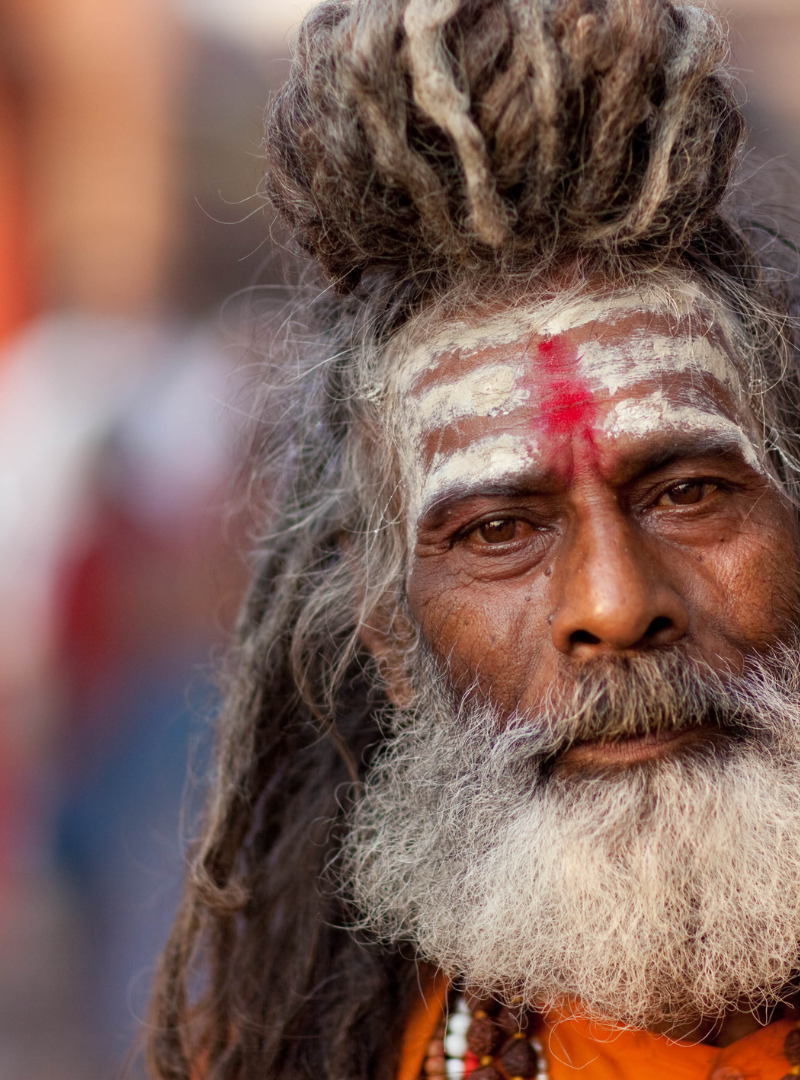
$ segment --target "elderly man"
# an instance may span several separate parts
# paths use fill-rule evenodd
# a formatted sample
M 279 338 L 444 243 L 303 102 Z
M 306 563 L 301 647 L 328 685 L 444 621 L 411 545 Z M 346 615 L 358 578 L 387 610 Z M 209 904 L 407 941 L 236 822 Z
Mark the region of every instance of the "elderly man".
M 329 283 L 302 291 L 267 365 L 265 411 L 280 415 L 256 464 L 256 489 L 269 492 L 261 557 L 228 673 L 213 789 L 178 921 L 164 956 L 154 1004 L 150 1059 L 156 1078 L 469 1078 L 779 1078 L 800 1073 L 800 1033 L 794 1001 L 800 970 L 800 685 L 798 681 L 797 370 L 791 319 L 791 247 L 752 211 L 738 215 L 728 190 L 743 128 L 724 66 L 724 39 L 708 11 L 669 0 L 326 0 L 304 22 L 290 79 L 269 110 L 267 191 Z

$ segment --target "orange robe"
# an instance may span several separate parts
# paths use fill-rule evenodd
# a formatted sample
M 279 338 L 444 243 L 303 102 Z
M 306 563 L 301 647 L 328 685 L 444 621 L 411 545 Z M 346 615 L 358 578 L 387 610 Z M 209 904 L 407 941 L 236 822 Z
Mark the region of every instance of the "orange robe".
M 723 1049 L 705 1045 L 671 1041 L 662 1036 L 616 1029 L 573 1018 L 547 1020 L 539 1036 L 545 1051 L 551 1080 L 721 1080 L 781 1080 L 793 1071 L 783 1053 L 784 1039 L 795 1023 L 790 1020 L 779 1020 Z M 431 985 L 412 1011 L 405 1034 L 397 1080 L 419 1080 L 428 1043 L 442 1018 L 447 992 L 446 984 L 440 979 Z

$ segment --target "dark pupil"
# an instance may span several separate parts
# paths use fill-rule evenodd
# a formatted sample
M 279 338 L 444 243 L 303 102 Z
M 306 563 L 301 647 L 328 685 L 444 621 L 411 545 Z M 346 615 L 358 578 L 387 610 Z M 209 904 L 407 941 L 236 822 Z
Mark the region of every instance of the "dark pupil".
M 696 482 L 692 483 L 686 483 L 678 485 L 671 490 L 671 495 L 673 502 L 683 504 L 690 504 L 698 502 L 702 496 L 702 485 Z
M 512 519 L 504 519 L 487 523 L 481 527 L 480 531 L 484 540 L 490 543 L 496 543 L 505 542 L 513 539 L 516 529 L 516 522 Z

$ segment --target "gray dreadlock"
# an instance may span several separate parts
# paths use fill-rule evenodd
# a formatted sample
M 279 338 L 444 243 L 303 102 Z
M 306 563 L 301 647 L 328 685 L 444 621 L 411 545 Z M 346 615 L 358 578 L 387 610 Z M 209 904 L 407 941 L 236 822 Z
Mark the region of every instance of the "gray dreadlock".
M 316 7 L 301 28 L 293 71 L 274 103 L 268 119 L 269 195 L 296 231 L 296 238 L 342 289 L 352 287 L 366 270 L 381 268 L 423 276 L 437 271 L 451 277 L 486 260 L 510 267 L 530 266 L 596 248 L 605 253 L 638 246 L 677 251 L 713 216 L 728 181 L 743 130 L 725 69 L 726 41 L 714 16 L 701 8 L 647 0 L 614 0 L 608 3 L 450 0 L 371 0 L 365 3 L 331 2 Z

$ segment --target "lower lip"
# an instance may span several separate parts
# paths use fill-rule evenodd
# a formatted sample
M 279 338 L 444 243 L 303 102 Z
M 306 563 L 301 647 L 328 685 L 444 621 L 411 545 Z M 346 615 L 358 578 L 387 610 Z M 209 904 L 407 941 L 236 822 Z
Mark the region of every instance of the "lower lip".
M 613 742 L 587 742 L 574 745 L 563 754 L 559 762 L 559 768 L 573 770 L 612 767 L 618 768 L 658 759 L 710 735 L 704 728 L 695 728 L 687 731 L 644 735 Z

